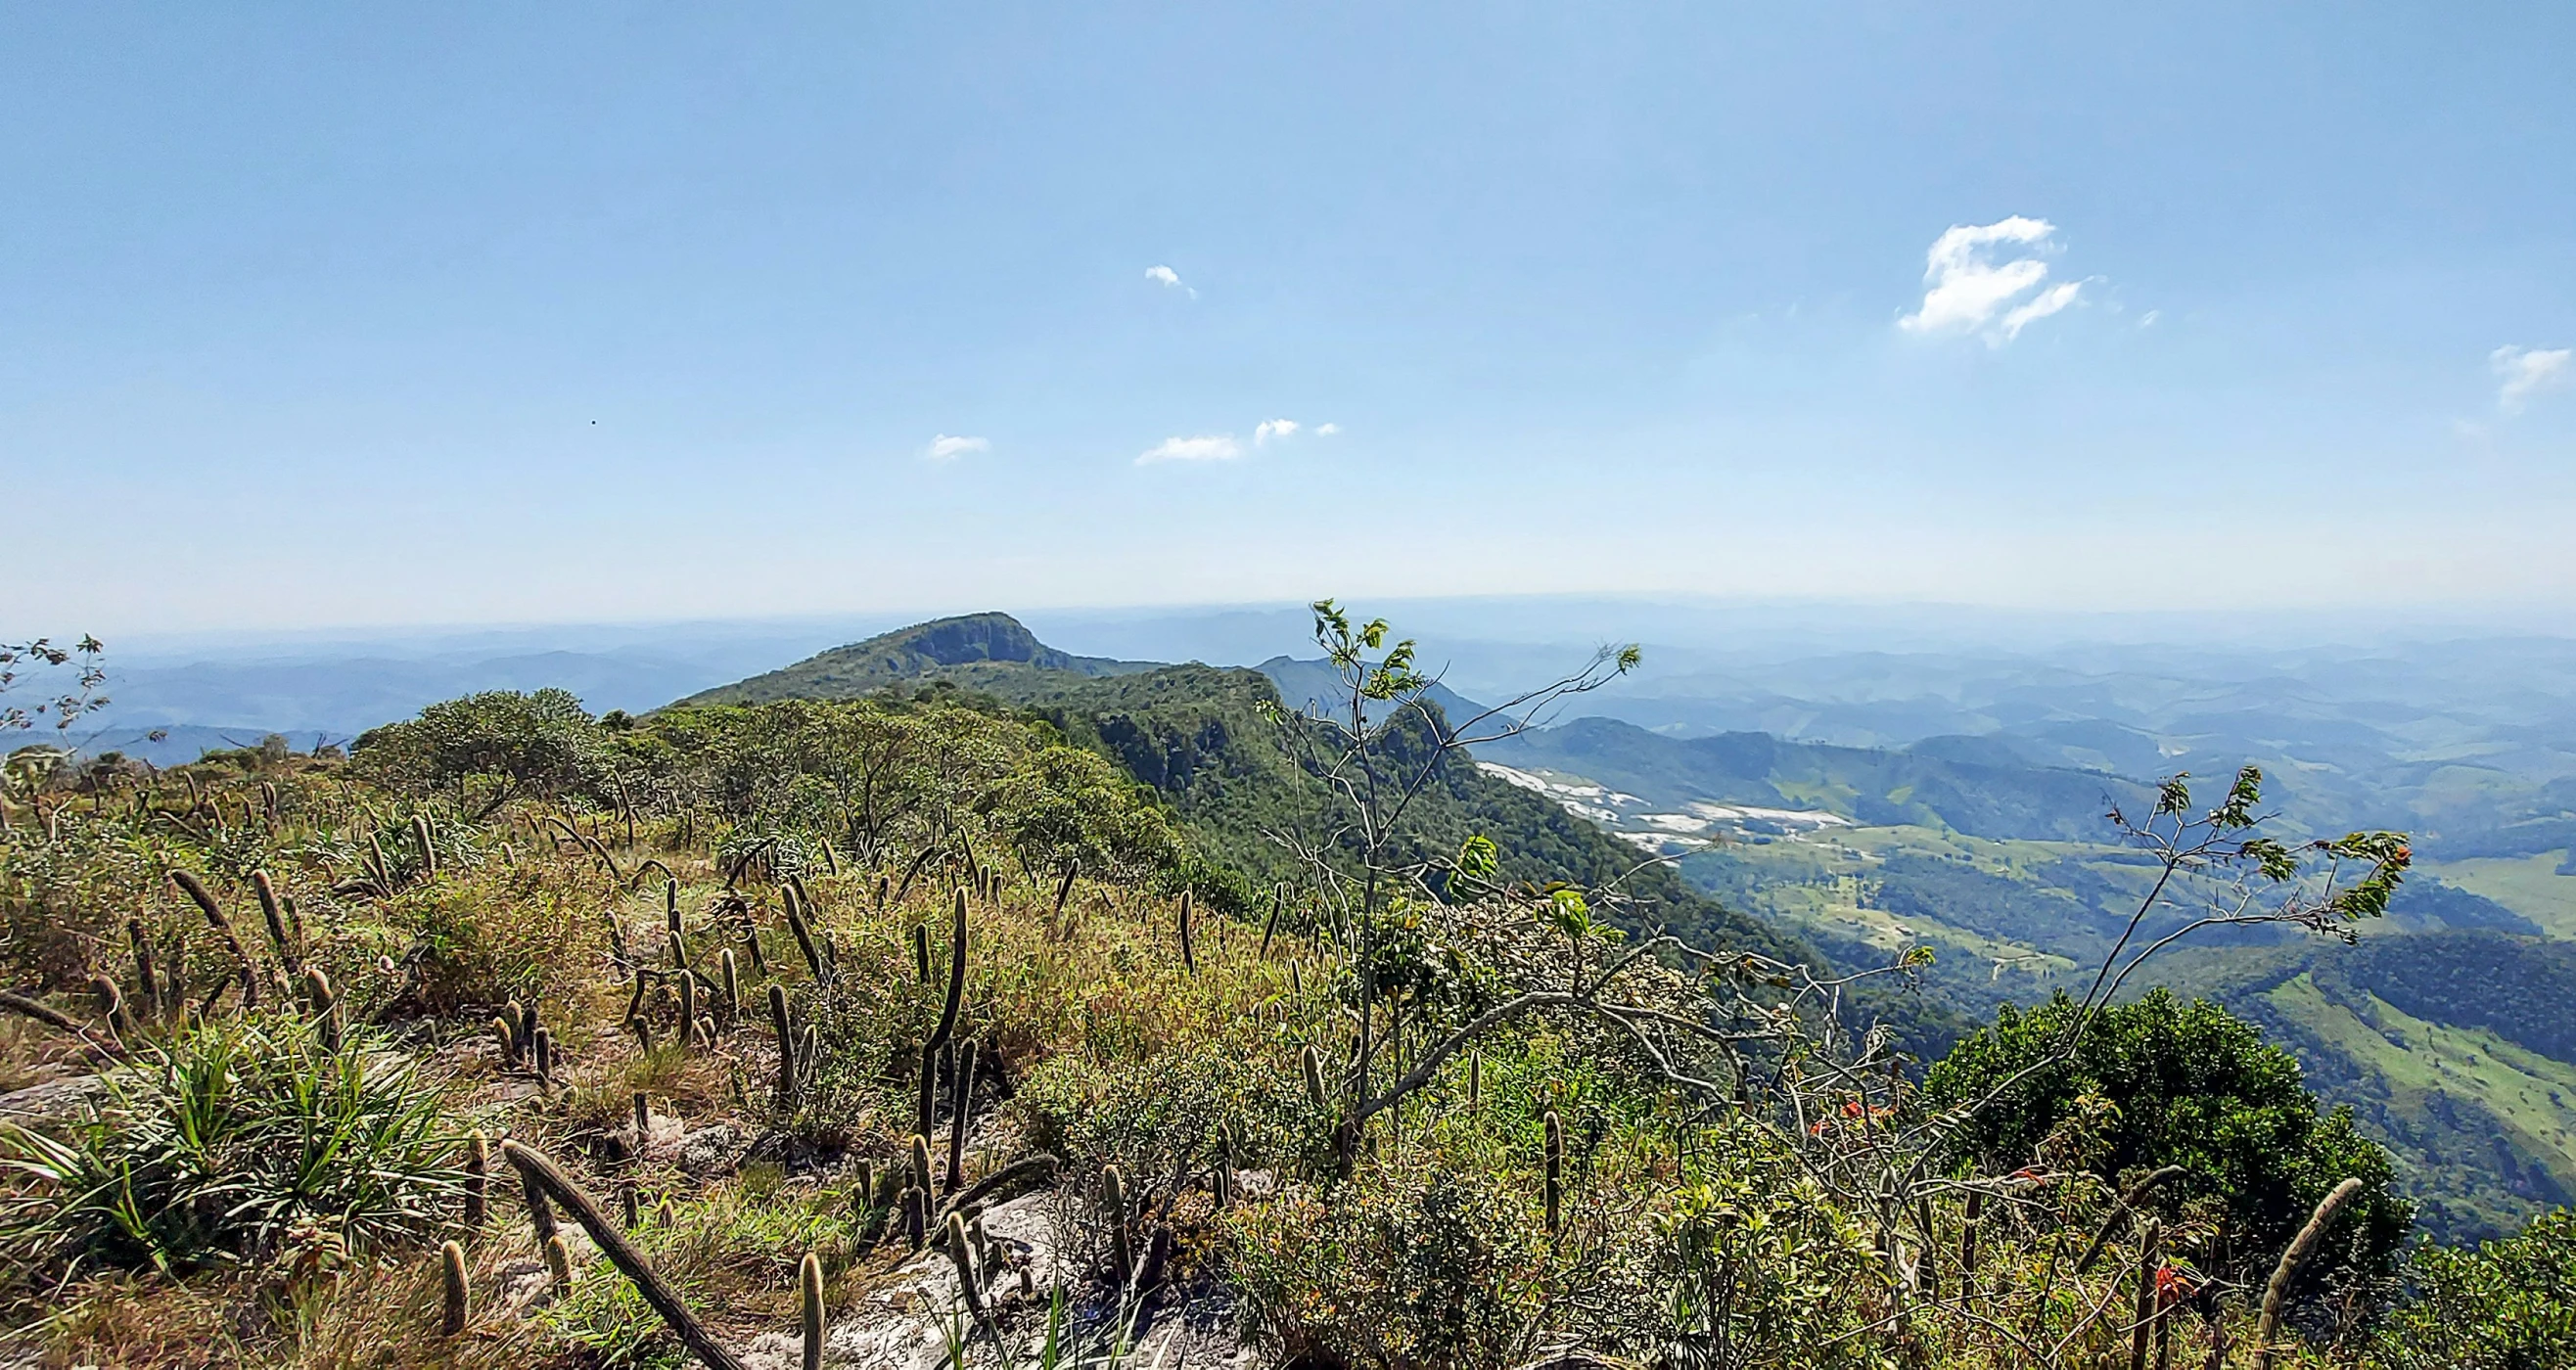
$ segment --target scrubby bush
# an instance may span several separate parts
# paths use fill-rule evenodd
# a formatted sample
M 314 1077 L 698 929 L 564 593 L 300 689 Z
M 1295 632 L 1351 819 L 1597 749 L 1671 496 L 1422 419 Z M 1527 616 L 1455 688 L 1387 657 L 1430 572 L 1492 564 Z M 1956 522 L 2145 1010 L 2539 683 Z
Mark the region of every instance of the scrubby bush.
M 2409 1274 L 2414 1293 L 2390 1315 L 2375 1345 L 2376 1358 L 2390 1370 L 2553 1370 L 2576 1365 L 2576 1210 L 2560 1208 L 2540 1216 L 2515 1235 L 2482 1244 L 2474 1251 L 2425 1246 L 2415 1254 Z
M 567 871 L 487 872 L 475 879 L 444 881 L 414 889 L 389 902 L 382 915 L 383 923 L 409 939 L 402 958 L 410 970 L 398 1011 L 444 1016 L 514 1000 L 557 1002 L 593 977 L 606 948 L 608 915 L 600 910 L 600 896 L 577 868 Z
M 2255 1277 L 2307 1219 L 2318 1202 L 2345 1177 L 2363 1181 L 2362 1194 L 2342 1209 L 2308 1271 L 2304 1288 L 2332 1279 L 2383 1277 L 2391 1268 L 2412 1220 L 2408 1204 L 2394 1193 L 2388 1154 L 2356 1131 L 2348 1107 L 2321 1113 L 2290 1054 L 2263 1041 L 2260 1030 L 2205 999 L 2183 1002 L 2160 988 L 2134 1003 L 2104 1008 L 2068 1056 L 2060 1053 L 2081 1010 L 2063 996 L 2032 1011 L 2003 1007 L 1994 1026 L 1975 1033 L 1929 1070 L 1920 1102 L 1930 1110 L 1957 1108 L 1996 1095 L 1953 1135 L 1952 1159 L 1993 1175 L 2032 1165 L 2043 1142 L 2064 1128 L 2087 1097 L 2107 1102 L 2115 1120 L 2080 1162 L 2106 1177 L 2135 1177 L 2169 1164 L 2183 1167 L 2186 1175 L 2156 1193 L 2155 1206 L 2173 1220 L 2189 1216 L 2224 1223 L 2236 1273 Z
M 1248 1298 L 1263 1337 L 1291 1363 L 1443 1369 L 1521 1364 L 1533 1347 L 1552 1275 L 1545 1234 L 1525 1191 L 1493 1172 L 1422 1165 L 1393 1171 L 1371 1170 L 1352 1183 L 1330 1192 L 1300 1188 L 1270 1202 L 1249 1205 L 1232 1224 L 1231 1271 Z

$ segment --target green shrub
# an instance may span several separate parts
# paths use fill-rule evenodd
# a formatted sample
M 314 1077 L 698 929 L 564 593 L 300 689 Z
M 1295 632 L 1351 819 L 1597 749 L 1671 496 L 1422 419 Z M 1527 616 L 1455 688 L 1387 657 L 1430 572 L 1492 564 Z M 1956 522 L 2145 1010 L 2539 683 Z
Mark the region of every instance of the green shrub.
M 2102 1010 L 2069 1060 L 2051 1060 L 2076 1008 L 2063 996 L 2027 1013 L 2005 1006 L 1994 1026 L 1971 1035 L 1928 1071 L 1921 1102 L 1933 1109 L 1955 1108 L 2003 1090 L 1955 1139 L 1956 1161 L 1973 1161 L 1991 1175 L 2033 1164 L 2036 1150 L 2089 1093 L 2106 1100 L 2117 1112 L 2085 1166 L 2116 1180 L 2170 1164 L 2184 1167 L 2187 1175 L 2159 1191 L 2155 1202 L 2170 1220 L 2192 1215 L 2225 1221 L 2234 1275 L 2258 1279 L 2325 1195 L 2345 1177 L 2362 1179 L 2364 1191 L 2339 1214 L 2301 1282 L 2310 1291 L 2354 1276 L 2377 1278 L 2391 1270 L 2412 1219 L 2410 1207 L 2393 1193 L 2386 1151 L 2357 1133 L 2347 1107 L 2321 1114 L 2292 1056 L 2263 1042 L 2260 1030 L 2205 999 L 2184 1003 L 2160 988 L 2138 1001 Z
M 497 880 L 445 880 L 411 890 L 387 904 L 384 917 L 412 939 L 405 956 L 414 974 L 407 1009 L 439 1016 L 516 999 L 556 1002 L 592 976 L 605 940 L 606 924 L 593 891 L 552 882 L 533 871 L 502 876 Z
M 1146 1062 L 1104 1060 L 1084 1052 L 1069 1052 L 1046 1060 L 1029 1073 L 1013 1102 L 1033 1144 L 1084 1168 L 1118 1165 L 1137 1194 L 1156 1194 L 1184 1169 L 1194 1172 L 1208 1164 L 1218 1123 L 1227 1123 L 1235 1136 L 1239 1166 L 1311 1149 L 1310 1125 L 1301 1082 L 1236 1041 L 1218 1040 L 1162 1051 Z
M 352 770 L 400 792 L 447 795 L 478 821 L 520 795 L 549 798 L 580 791 L 605 779 L 611 762 L 607 736 L 567 690 L 548 688 L 529 693 L 494 691 L 433 704 L 411 720 L 371 729 L 355 741 Z
M 2389 1370 L 2553 1370 L 2576 1365 L 2576 1210 L 2561 1208 L 2540 1216 L 2519 1233 L 2481 1245 L 2476 1251 L 2426 1246 L 2412 1261 L 2413 1296 L 2392 1313 L 2379 1334 L 2374 1358 Z
M 69 1275 L 100 1267 L 183 1272 L 217 1262 L 347 1258 L 426 1236 L 444 1224 L 463 1186 L 445 1091 L 411 1060 L 361 1029 L 349 1029 L 341 1051 L 328 1050 L 314 1025 L 292 1016 L 265 1016 L 198 1028 L 162 1045 L 145 1045 L 135 1062 L 106 1076 L 110 1096 L 60 1138 L 13 1126 L 0 1133 L 0 1164 L 11 1184 L 0 1204 L 0 1246 L 18 1275 Z
M 1243 1208 L 1231 1222 L 1230 1268 L 1264 1336 L 1289 1363 L 1431 1368 L 1509 1365 L 1522 1360 L 1545 1297 L 1548 1268 L 1544 1223 L 1531 1212 L 1528 1189 L 1488 1172 L 1432 1166 L 1392 1173 L 1372 1167 L 1328 1195 L 1303 1188 Z

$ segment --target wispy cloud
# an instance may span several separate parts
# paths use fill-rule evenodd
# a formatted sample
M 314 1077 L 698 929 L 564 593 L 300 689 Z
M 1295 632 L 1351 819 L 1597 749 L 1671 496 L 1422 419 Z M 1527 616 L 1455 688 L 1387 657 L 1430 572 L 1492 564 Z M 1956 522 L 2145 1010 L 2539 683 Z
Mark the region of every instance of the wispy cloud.
M 1327 422 L 1318 426 L 1315 432 L 1318 437 L 1328 437 L 1336 435 L 1341 431 L 1338 424 L 1333 422 Z
M 2045 220 L 2013 215 L 1990 225 L 1955 225 L 1941 234 L 1927 252 L 1926 291 L 1918 311 L 1900 318 L 1901 329 L 1930 335 L 1978 332 L 1993 347 L 2011 341 L 2025 326 L 2067 308 L 2078 300 L 2084 281 L 2065 282 L 2043 288 L 2050 266 L 2038 255 L 2055 250 L 2055 226 Z
M 1300 431 L 1301 425 L 1295 420 L 1282 418 L 1261 421 L 1255 428 L 1255 446 L 1265 445 L 1274 438 L 1285 439 L 1293 436 Z
M 980 453 L 990 450 L 990 440 L 979 436 L 954 436 L 939 433 L 925 450 L 924 455 L 934 461 L 949 461 L 969 453 Z
M 2534 396 L 2576 385 L 2576 348 L 2540 349 L 2510 345 L 2497 348 L 2489 356 L 2491 368 L 2501 379 L 2497 406 L 2507 414 L 2520 413 Z
M 1231 460 L 1242 456 L 1241 446 L 1232 435 L 1204 435 L 1188 437 L 1174 436 L 1138 456 L 1135 464 L 1144 465 L 1175 461 L 1197 462 Z
M 1158 264 L 1147 268 L 1144 273 L 1146 278 L 1167 288 L 1178 288 L 1184 290 L 1191 299 L 1197 298 L 1198 292 L 1184 282 L 1174 269 L 1168 266 Z

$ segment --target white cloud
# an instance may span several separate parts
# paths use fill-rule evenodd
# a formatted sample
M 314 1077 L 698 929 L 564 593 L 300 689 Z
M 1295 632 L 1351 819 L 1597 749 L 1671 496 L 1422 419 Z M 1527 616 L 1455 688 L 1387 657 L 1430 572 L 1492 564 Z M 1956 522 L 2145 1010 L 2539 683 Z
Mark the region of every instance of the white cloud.
M 1138 456 L 1136 464 L 1145 465 L 1171 461 L 1215 461 L 1236 459 L 1242 454 L 1240 445 L 1232 435 L 1204 435 L 1191 437 L 1171 437 Z
M 1262 421 L 1258 424 L 1255 431 L 1255 446 L 1264 445 L 1273 438 L 1285 439 L 1294 436 L 1302 426 L 1295 420 L 1282 418 Z
M 2160 309 L 2150 309 L 2140 319 L 2137 326 L 2141 329 L 2152 327 L 2160 320 L 2161 314 Z
M 1927 253 L 1926 292 L 1918 311 L 1899 319 L 1901 329 L 1926 334 L 1981 332 L 1990 345 L 2001 346 L 2030 323 L 2060 311 L 2077 301 L 2084 282 L 2067 282 L 2041 289 L 2050 269 L 2036 254 L 2053 250 L 2054 225 L 2044 220 L 2013 216 L 1987 226 L 1952 226 L 1938 237 Z
M 2502 379 L 2498 396 L 2498 407 L 2506 413 L 2519 413 L 2532 397 L 2576 384 L 2576 349 L 2539 349 L 2510 345 L 2497 348 L 2490 355 L 2490 366 Z
M 1336 435 L 1341 431 L 1337 423 L 1327 422 L 1320 425 L 1315 431 L 1318 437 L 1328 437 Z
M 2014 338 L 2029 323 L 2058 312 L 2074 301 L 2081 288 L 2081 282 L 2068 282 L 2051 287 L 2030 300 L 2007 313 L 1999 324 L 2006 339 Z
M 1198 295 L 1198 291 L 1184 283 L 1175 270 L 1167 265 L 1158 264 L 1147 268 L 1144 273 L 1146 278 L 1167 288 L 1179 288 L 1185 291 L 1190 298 L 1195 299 Z
M 925 451 L 925 455 L 932 460 L 943 461 L 952 460 L 965 454 L 987 452 L 990 448 L 990 440 L 979 436 L 953 436 L 939 433 Z

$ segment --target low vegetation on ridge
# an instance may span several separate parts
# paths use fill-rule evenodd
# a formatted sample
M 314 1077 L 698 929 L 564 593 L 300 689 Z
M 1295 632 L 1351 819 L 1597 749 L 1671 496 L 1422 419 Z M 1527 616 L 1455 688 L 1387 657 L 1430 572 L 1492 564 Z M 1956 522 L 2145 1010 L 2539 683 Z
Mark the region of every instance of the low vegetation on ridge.
M 2484 1250 L 2410 1252 L 2387 1157 L 2304 1091 L 2286 1058 L 2218 1009 L 2119 993 L 2168 932 L 2162 905 L 2141 905 L 2084 993 L 2004 1018 L 1937 1059 L 1900 1014 L 1919 954 L 1856 975 L 1682 887 L 1667 868 L 1474 769 L 1465 750 L 1629 669 L 1621 651 L 1474 719 L 1434 709 L 1406 641 L 1319 603 L 1317 638 L 1346 688 L 1333 710 L 1295 713 L 1246 674 L 975 663 L 966 686 L 876 647 L 846 658 L 905 667 L 848 698 L 700 699 L 644 717 L 591 717 L 565 693 L 473 695 L 366 734 L 346 757 L 249 748 L 164 771 L 37 748 L 12 756 L 0 805 L 0 908 L 7 920 L 0 1068 L 18 1088 L 0 1125 L 0 1345 L 47 1366 L 1154 1365 L 1180 1341 L 1237 1340 L 1267 1363 L 1305 1367 L 2546 1365 L 2571 1347 L 2563 1217 Z M 2189 889 L 2232 892 L 2185 923 L 2287 926 L 2325 937 L 2385 912 L 2411 855 L 2392 833 L 2293 845 L 2266 837 L 2252 769 L 2214 797 L 2170 780 L 2124 828 L 2140 857 Z

